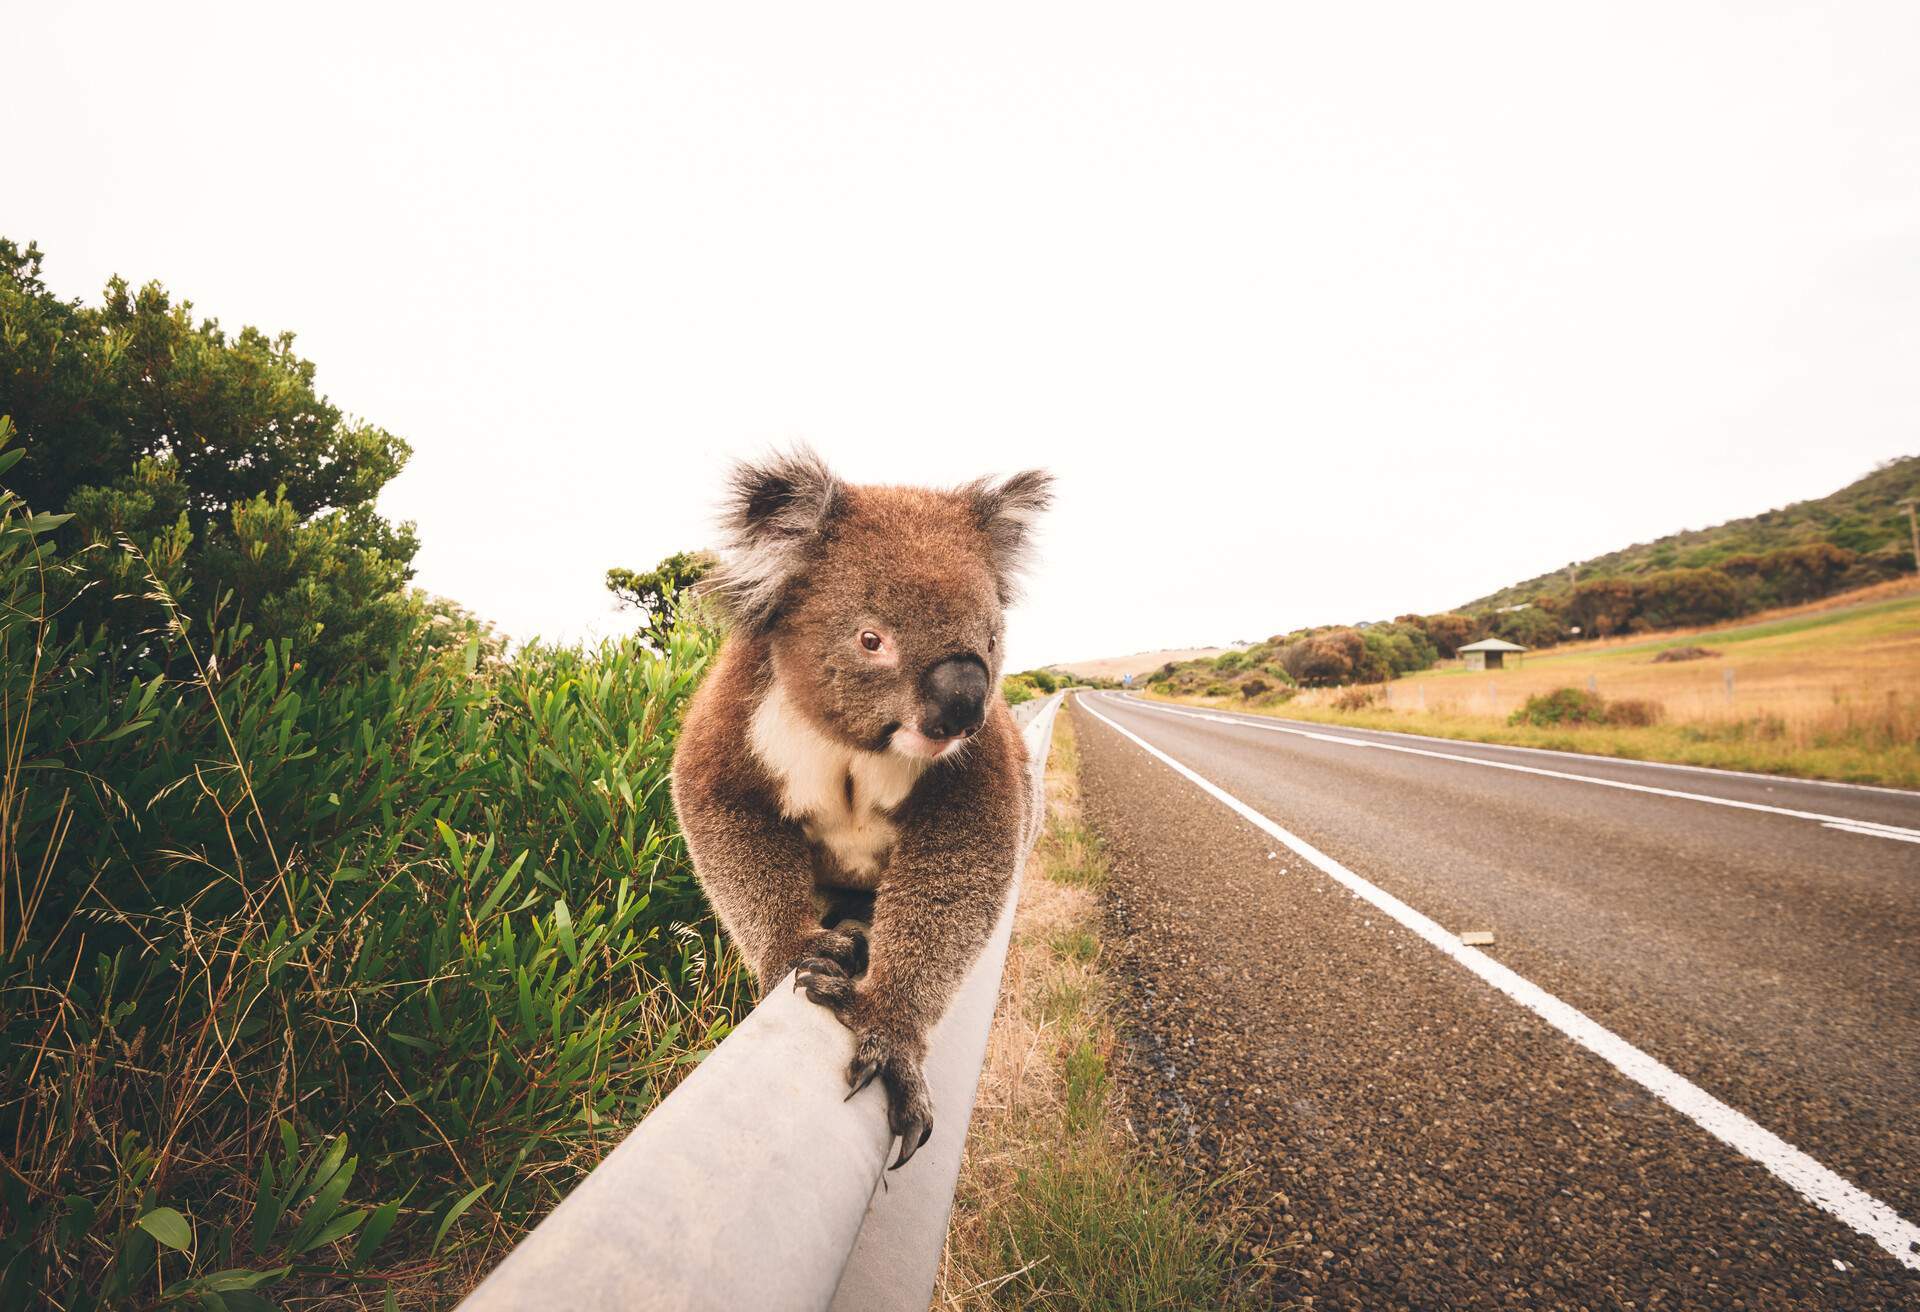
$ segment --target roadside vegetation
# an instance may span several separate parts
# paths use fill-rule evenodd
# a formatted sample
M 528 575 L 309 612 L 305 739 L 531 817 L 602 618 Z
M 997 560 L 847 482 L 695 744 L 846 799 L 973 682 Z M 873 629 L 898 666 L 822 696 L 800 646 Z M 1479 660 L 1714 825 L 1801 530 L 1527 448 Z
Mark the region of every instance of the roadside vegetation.
M 57 301 L 39 281 L 39 253 L 0 243 L 0 1308 L 418 1308 L 450 1305 L 727 1031 L 746 995 L 700 897 L 667 801 L 669 758 L 682 711 L 715 643 L 698 618 L 656 615 L 649 639 L 514 651 L 457 607 L 409 588 L 412 528 L 380 519 L 373 498 L 406 460 L 406 444 L 329 406 L 288 337 L 226 333 L 159 289 L 110 284 L 101 307 Z
M 1467 671 L 1457 663 L 1368 686 L 1296 690 L 1284 697 L 1178 696 L 1174 700 L 1235 707 L 1296 718 L 1473 740 L 1826 779 L 1920 788 L 1920 585 L 1908 578 L 1822 602 L 1777 610 L 1731 625 L 1573 645 L 1527 655 L 1517 667 L 1491 672 Z
M 1236 1231 L 1206 1217 L 1201 1196 L 1152 1162 L 1128 1129 L 1109 1068 L 1115 1041 L 1108 984 L 1101 971 L 1100 896 L 1107 870 L 1099 842 L 1079 818 L 1077 752 L 1071 720 L 1059 716 L 1047 774 L 1048 824 L 1023 881 L 1009 956 L 956 1198 L 935 1304 L 942 1312 L 982 1309 L 1207 1309 L 1240 1306 L 1256 1295 L 1257 1273 L 1235 1267 Z
M 1047 668 L 1037 668 L 1004 676 L 1002 680 L 1002 693 L 1009 705 L 1016 705 L 1063 689 L 1077 687 L 1100 688 L 1114 688 L 1119 686 L 1116 680 L 1078 677 Z

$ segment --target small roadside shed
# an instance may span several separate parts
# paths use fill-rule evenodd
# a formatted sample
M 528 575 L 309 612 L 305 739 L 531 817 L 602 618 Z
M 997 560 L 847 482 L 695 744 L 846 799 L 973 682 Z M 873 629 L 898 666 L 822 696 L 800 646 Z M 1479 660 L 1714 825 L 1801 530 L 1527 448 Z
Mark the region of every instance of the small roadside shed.
M 1510 655 L 1514 657 L 1513 664 L 1519 664 L 1518 656 L 1529 649 L 1523 646 L 1495 638 L 1490 638 L 1460 647 L 1457 652 L 1465 659 L 1467 669 L 1476 671 L 1505 669 Z

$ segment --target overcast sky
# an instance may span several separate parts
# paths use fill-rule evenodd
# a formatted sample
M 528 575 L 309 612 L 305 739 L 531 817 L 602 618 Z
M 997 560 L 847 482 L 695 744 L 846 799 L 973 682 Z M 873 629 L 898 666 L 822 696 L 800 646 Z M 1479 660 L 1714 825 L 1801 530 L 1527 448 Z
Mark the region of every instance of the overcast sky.
M 805 439 L 854 480 L 948 482 L 1040 464 L 1059 475 L 1060 504 L 1009 647 L 1013 667 L 1443 608 L 1578 557 L 1833 490 L 1920 440 L 1920 4 L 1224 5 L 413 5 L 31 5 L 10 14 L 0 233 L 42 243 L 55 289 L 94 300 L 108 274 L 161 281 L 228 325 L 295 330 L 333 402 L 405 436 L 416 455 L 381 505 L 420 526 L 419 580 L 524 636 L 588 635 L 614 626 L 601 575 L 709 542 L 712 504 L 728 459 Z

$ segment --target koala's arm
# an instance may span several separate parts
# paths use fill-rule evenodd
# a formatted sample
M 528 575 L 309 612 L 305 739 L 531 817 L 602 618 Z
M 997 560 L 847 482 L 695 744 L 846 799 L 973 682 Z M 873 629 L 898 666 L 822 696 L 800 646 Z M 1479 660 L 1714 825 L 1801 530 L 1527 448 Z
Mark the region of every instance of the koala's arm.
M 923 806 L 902 833 L 874 903 L 868 976 L 860 983 L 852 1021 L 856 1029 L 872 1028 L 918 1057 L 928 1031 L 938 1022 L 994 928 L 1015 872 L 1026 815 L 1024 755 L 1015 736 L 990 767 L 956 781 Z M 1017 734 L 1002 710 L 1000 732 Z
M 764 993 L 821 937 L 810 850 L 797 826 L 761 804 L 728 788 L 707 786 L 707 780 L 691 783 L 676 779 L 676 807 L 703 886 L 729 937 L 745 959 Z
M 765 992 L 821 937 L 811 850 L 798 826 L 778 813 L 769 782 L 753 756 L 747 740 L 747 709 L 755 703 L 752 661 L 728 650 L 697 696 L 681 733 L 674 760 L 673 795 L 677 814 L 703 888 L 729 936 Z

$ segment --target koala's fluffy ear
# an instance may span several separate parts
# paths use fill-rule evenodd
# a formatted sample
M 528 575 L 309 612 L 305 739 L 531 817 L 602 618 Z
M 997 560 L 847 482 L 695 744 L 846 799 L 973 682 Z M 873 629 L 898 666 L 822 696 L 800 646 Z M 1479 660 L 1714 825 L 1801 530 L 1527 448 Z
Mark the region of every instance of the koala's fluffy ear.
M 789 582 L 804 567 L 810 551 L 843 505 L 843 486 L 812 450 L 802 447 L 758 463 L 740 462 L 732 471 L 722 517 L 729 552 L 716 591 L 735 623 L 750 630 L 761 630 L 771 622 Z
M 1000 481 L 982 480 L 968 485 L 962 491 L 969 496 L 979 525 L 987 537 L 990 556 L 1003 606 L 1011 604 L 1018 596 L 1018 579 L 1029 563 L 1035 521 L 1052 503 L 1053 476 L 1042 470 L 1027 470 Z

